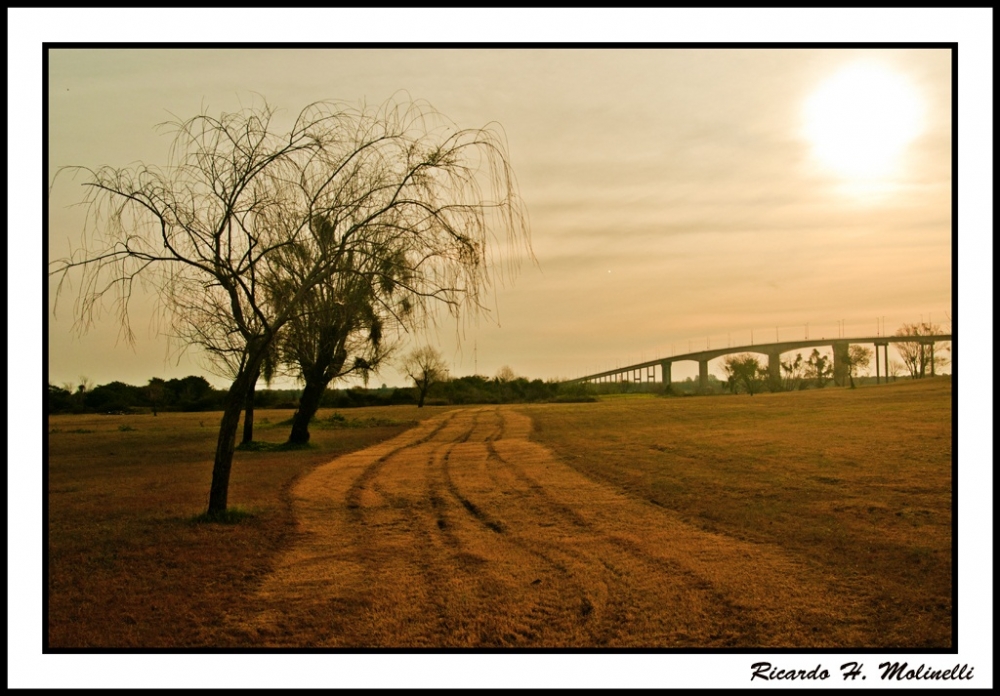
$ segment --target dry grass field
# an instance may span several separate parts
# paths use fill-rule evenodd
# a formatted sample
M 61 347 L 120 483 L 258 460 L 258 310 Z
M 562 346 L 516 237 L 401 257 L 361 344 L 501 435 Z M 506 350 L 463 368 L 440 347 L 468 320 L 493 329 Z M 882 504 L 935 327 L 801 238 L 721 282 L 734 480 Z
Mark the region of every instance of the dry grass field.
M 875 387 L 698 399 L 618 398 L 588 409 L 586 405 L 525 408 L 535 421 L 535 439 L 553 448 L 574 470 L 676 514 L 692 527 L 785 555 L 821 583 L 812 599 L 824 606 L 824 622 L 807 630 L 820 633 L 824 644 L 864 647 L 952 647 L 952 392 L 950 379 L 940 378 Z M 788 645 L 812 645 L 812 636 L 787 635 Z M 751 576 L 758 572 L 756 560 L 749 556 L 744 563 Z M 719 587 L 736 604 L 746 600 Z
M 199 524 L 210 476 L 215 413 L 150 416 L 67 416 L 50 418 L 48 639 L 50 647 L 594 647 L 949 647 L 951 643 L 951 388 L 945 379 L 870 388 L 707 398 L 621 397 L 595 403 L 446 409 L 401 407 L 344 411 L 371 427 L 315 429 L 310 450 L 238 452 L 229 500 L 252 515 L 235 524 Z M 259 439 L 281 441 L 288 429 L 264 426 Z M 261 412 L 257 418 L 286 419 L 288 412 Z
M 346 417 L 355 424 L 375 427 L 313 428 L 310 449 L 290 451 L 236 451 L 230 488 L 230 504 L 253 515 L 236 524 L 203 524 L 193 520 L 206 510 L 219 413 L 162 413 L 157 416 L 63 415 L 49 417 L 48 506 L 48 640 L 50 647 L 164 647 L 217 645 L 225 612 L 246 602 L 272 564 L 274 555 L 291 540 L 295 525 L 288 492 L 296 478 L 337 456 L 400 434 L 417 422 L 447 409 L 403 407 L 346 410 Z M 287 439 L 290 426 L 277 424 L 290 417 L 291 411 L 256 411 L 256 441 L 280 443 Z M 329 419 L 332 411 L 320 410 L 317 420 Z

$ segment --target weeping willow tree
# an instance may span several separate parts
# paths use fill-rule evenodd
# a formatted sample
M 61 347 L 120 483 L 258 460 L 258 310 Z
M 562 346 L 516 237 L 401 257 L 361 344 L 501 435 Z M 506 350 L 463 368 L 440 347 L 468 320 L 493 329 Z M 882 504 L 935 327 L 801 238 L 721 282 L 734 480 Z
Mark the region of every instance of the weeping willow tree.
M 305 297 L 300 310 L 291 319 L 277 342 L 278 364 L 304 384 L 288 440 L 289 444 L 305 444 L 310 440 L 309 425 L 318 409 L 325 390 L 332 381 L 359 374 L 366 382 L 371 372 L 377 371 L 396 346 L 399 332 L 418 321 L 415 299 L 402 285 L 413 278 L 413 271 L 408 268 L 405 254 L 395 250 L 378 259 L 370 258 L 357 259 L 350 251 L 342 257 L 336 274 L 327 282 L 318 284 Z M 298 285 L 301 274 L 309 265 L 308 253 L 293 248 L 289 250 L 281 273 L 289 282 L 276 286 L 290 292 Z M 330 224 L 325 218 L 314 223 L 322 228 Z M 330 229 L 324 229 L 319 234 L 330 234 Z M 273 301 L 282 302 L 280 295 Z
M 224 363 L 232 379 L 219 428 L 207 509 L 210 516 L 225 512 L 239 417 L 262 368 L 289 324 L 308 315 L 310 301 L 321 287 L 350 287 L 343 276 L 355 276 L 375 289 L 392 275 L 386 268 L 400 262 L 407 271 L 392 281 L 416 303 L 437 305 L 459 317 L 484 310 L 483 298 L 497 280 L 513 277 L 520 259 L 531 256 L 526 209 L 520 197 L 502 132 L 495 125 L 461 130 L 424 103 L 390 101 L 374 108 L 334 102 L 312 103 L 282 129 L 280 116 L 267 103 L 216 116 L 206 113 L 163 125 L 175 137 L 166 165 L 67 167 L 58 170 L 51 185 L 81 180 L 85 221 L 80 242 L 67 257 L 51 261 L 50 274 L 60 277 L 56 297 L 72 279 L 77 289 L 74 311 L 80 331 L 92 325 L 107 302 L 113 304 L 126 338 L 131 339 L 129 306 L 137 284 L 156 293 L 171 334 L 183 347 L 197 345 L 217 364 Z

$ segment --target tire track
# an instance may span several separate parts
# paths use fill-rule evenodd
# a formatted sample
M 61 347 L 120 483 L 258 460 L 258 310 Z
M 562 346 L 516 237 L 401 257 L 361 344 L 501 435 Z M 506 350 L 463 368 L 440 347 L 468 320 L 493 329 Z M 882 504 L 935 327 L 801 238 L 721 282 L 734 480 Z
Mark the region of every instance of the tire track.
M 509 537 L 512 543 L 558 567 L 568 583 L 576 589 L 581 624 L 586 626 L 587 645 L 604 646 L 618 643 L 638 617 L 659 615 L 659 608 L 640 601 L 641 596 L 650 595 L 650 587 L 640 590 L 633 573 L 628 572 L 619 560 L 621 550 L 608 547 L 597 530 L 570 507 L 562 504 L 546 494 L 543 488 L 518 468 L 500 457 L 493 441 L 486 440 L 483 464 L 490 483 L 489 492 L 496 503 L 519 507 L 522 511 L 518 518 L 529 522 L 520 532 Z M 566 525 L 578 536 L 587 538 L 587 544 L 568 545 L 560 538 L 549 538 L 547 527 L 560 530 L 559 537 L 565 536 Z M 643 576 L 654 576 L 663 571 L 662 565 L 658 568 L 644 568 Z M 497 409 L 494 414 L 502 420 L 498 430 L 502 437 L 507 421 Z M 670 585 L 671 578 L 655 578 L 654 584 Z
M 527 625 L 520 633 L 524 638 L 559 646 L 568 632 L 563 625 L 561 632 L 552 631 L 553 613 L 559 612 L 563 619 L 574 617 L 575 629 L 585 645 L 605 645 L 608 641 L 608 627 L 617 623 L 627 613 L 612 584 L 599 577 L 596 583 L 592 573 L 581 573 L 579 569 L 601 564 L 600 560 L 583 550 L 545 540 L 537 535 L 512 531 L 504 521 L 504 512 L 510 513 L 513 508 L 525 509 L 527 500 L 524 492 L 499 480 L 494 466 L 499 461 L 493 442 L 503 437 L 506 422 L 498 408 L 490 412 L 497 424 L 493 437 L 488 437 L 476 447 L 476 457 L 472 467 L 466 467 L 464 478 L 471 489 L 484 487 L 469 476 L 477 472 L 488 485 L 469 495 L 463 494 L 449 469 L 445 468 L 449 489 L 477 521 L 489 530 L 505 535 L 504 542 L 515 547 L 531 561 L 538 577 L 532 580 L 532 585 L 541 585 L 543 577 L 558 588 L 559 601 L 532 605 L 525 618 Z M 543 567 L 536 567 L 539 560 Z
M 444 599 L 442 608 L 450 634 L 444 644 L 491 646 L 529 646 L 551 631 L 552 627 L 569 614 L 564 586 L 569 585 L 580 598 L 584 596 L 584 589 L 574 582 L 565 565 L 537 549 L 529 548 L 509 536 L 501 517 L 487 513 L 460 490 L 452 476 L 453 458 L 458 457 L 461 468 L 481 460 L 482 443 L 500 435 L 501 429 L 484 421 L 485 412 L 475 411 L 471 431 L 478 435 L 475 443 L 464 437 L 441 455 L 440 466 L 429 469 L 430 497 L 436 516 L 436 524 L 456 563 L 455 577 L 451 578 L 452 591 L 460 594 L 462 601 L 457 603 L 451 595 Z M 527 580 L 522 577 L 526 567 L 536 570 L 539 563 L 546 569 L 545 576 L 554 575 L 560 578 L 557 588 L 540 588 L 538 579 Z M 481 538 L 484 531 L 495 538 L 484 545 Z M 493 617 L 503 617 L 504 621 L 492 621 Z M 462 608 L 461 613 L 455 611 L 456 604 Z
M 712 605 L 727 615 L 736 615 L 740 609 L 727 596 L 688 569 L 666 559 L 653 557 L 625 540 L 605 534 L 572 507 L 559 501 L 515 463 L 501 456 L 493 442 L 488 442 L 489 460 L 498 463 L 508 475 L 503 477 L 494 467 L 490 471 L 490 476 L 496 487 L 525 491 L 525 495 L 517 496 L 515 503 L 530 508 L 527 516 L 538 520 L 539 527 L 560 527 L 561 523 L 578 529 L 580 534 L 589 535 L 591 550 L 580 549 L 575 555 L 575 561 L 590 568 L 605 567 L 604 580 L 608 588 L 607 602 L 611 617 L 598 644 L 612 643 L 619 639 L 630 617 L 655 615 L 658 610 L 647 601 L 640 604 L 635 595 L 655 597 L 652 586 L 668 587 L 681 576 L 690 589 L 703 595 L 699 604 Z M 535 543 L 558 550 L 562 547 L 555 542 L 545 540 L 541 533 L 530 534 Z M 706 640 L 725 642 L 725 633 L 706 634 Z M 632 568 L 637 562 L 643 566 L 638 569 Z
M 840 589 L 777 550 L 697 529 L 668 510 L 631 497 L 603 483 L 586 478 L 529 438 L 531 419 L 506 407 L 453 411 L 427 421 L 389 442 L 339 458 L 314 470 L 293 488 L 293 505 L 301 532 L 258 592 L 251 617 L 237 627 L 257 644 L 350 647 L 667 647 L 778 646 L 792 634 L 797 646 L 836 645 L 839 627 L 824 619 L 823 596 Z
M 575 477 L 556 477 L 549 466 L 534 466 L 529 476 L 517 462 L 544 460 L 552 456 L 549 450 L 525 439 L 532 426 L 528 417 L 520 414 L 511 417 L 507 429 L 521 436 L 496 444 L 498 458 L 509 465 L 523 481 L 557 512 L 569 510 L 569 519 L 604 536 L 604 546 L 668 574 L 686 578 L 693 589 L 705 591 L 714 607 L 705 615 L 717 614 L 726 619 L 718 630 L 703 637 L 723 645 L 782 645 L 789 635 L 798 635 L 797 646 L 841 645 L 837 635 L 850 633 L 851 627 L 828 620 L 824 598 L 832 594 L 851 594 L 843 583 L 793 560 L 779 549 L 753 544 L 695 527 L 667 509 L 629 496 L 577 473 Z M 580 507 L 574 501 L 603 499 L 601 504 Z M 636 525 L 645 529 L 641 535 L 635 532 Z
M 447 580 L 440 570 L 448 564 L 427 523 L 429 510 L 435 507 L 435 496 L 429 494 L 427 472 L 435 463 L 447 458 L 456 444 L 467 441 L 476 427 L 475 418 L 470 425 L 465 415 L 453 415 L 410 448 L 398 450 L 366 470 L 363 476 L 356 479 L 348 494 L 349 504 L 356 502 L 352 528 L 357 552 L 365 563 L 365 585 L 373 601 L 366 616 L 371 635 L 355 637 L 381 647 L 433 647 L 446 620 L 440 588 Z

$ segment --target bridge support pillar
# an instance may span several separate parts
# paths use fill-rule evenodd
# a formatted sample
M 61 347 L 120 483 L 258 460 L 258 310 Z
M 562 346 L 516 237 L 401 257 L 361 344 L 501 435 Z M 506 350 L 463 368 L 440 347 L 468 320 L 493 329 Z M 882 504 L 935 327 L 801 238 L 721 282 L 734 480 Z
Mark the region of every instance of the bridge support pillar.
M 671 370 L 671 363 L 666 361 L 661 363 L 661 369 L 662 381 L 665 391 L 669 389 L 672 381 Z
M 699 360 L 699 392 L 704 394 L 708 392 L 708 360 Z
M 833 344 L 833 373 L 834 383 L 838 386 L 843 387 L 847 385 L 849 374 L 849 342 L 839 341 Z
M 880 357 L 880 349 L 884 347 L 885 357 L 884 367 L 885 377 L 885 382 L 888 383 L 888 355 L 887 351 L 888 347 L 888 342 L 884 343 L 874 343 L 875 350 L 876 366 L 876 384 L 880 384 Z
M 781 379 L 781 364 L 780 359 L 781 353 L 777 351 L 773 351 L 768 354 L 768 379 L 770 390 L 773 392 L 780 391 L 782 382 Z

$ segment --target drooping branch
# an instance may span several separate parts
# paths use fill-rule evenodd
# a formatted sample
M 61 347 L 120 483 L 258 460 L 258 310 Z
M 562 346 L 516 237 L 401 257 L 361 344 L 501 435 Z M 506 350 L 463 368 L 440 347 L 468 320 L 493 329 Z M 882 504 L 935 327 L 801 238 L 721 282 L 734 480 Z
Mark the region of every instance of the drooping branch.
M 49 264 L 61 292 L 68 277 L 81 277 L 75 314 L 81 331 L 93 324 L 105 299 L 114 299 L 124 333 L 131 338 L 128 309 L 137 281 L 155 292 L 177 346 L 200 346 L 213 369 L 234 378 L 220 433 L 209 510 L 224 509 L 235 427 L 244 394 L 284 330 L 290 335 L 316 336 L 318 319 L 334 329 L 326 345 L 336 358 L 354 352 L 336 370 L 368 370 L 387 354 L 388 332 L 408 330 L 430 320 L 437 306 L 457 316 L 485 311 L 482 295 L 531 254 L 527 213 L 519 196 L 504 138 L 491 128 L 460 130 L 423 103 L 386 103 L 374 109 L 320 101 L 302 110 L 284 135 L 275 127 L 279 114 L 266 104 L 221 116 L 205 114 L 160 125 L 174 136 L 167 165 L 61 169 L 61 173 L 83 175 L 86 220 L 81 243 L 69 256 Z

